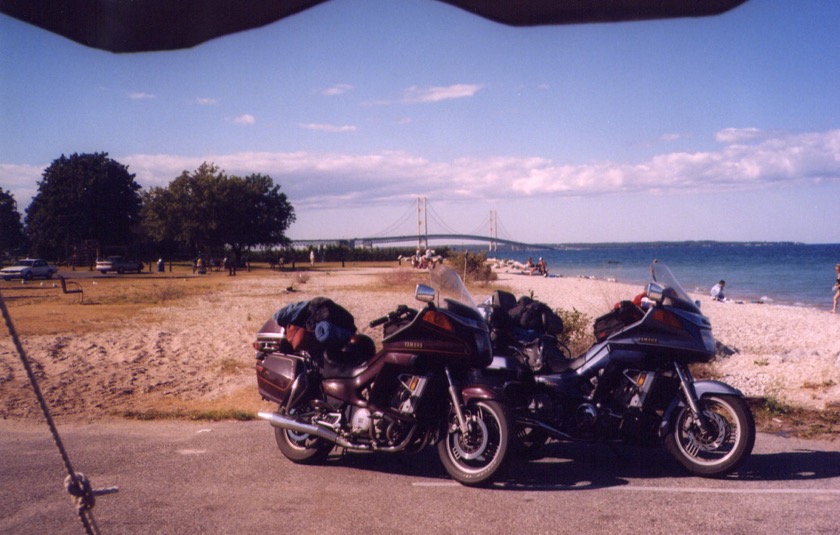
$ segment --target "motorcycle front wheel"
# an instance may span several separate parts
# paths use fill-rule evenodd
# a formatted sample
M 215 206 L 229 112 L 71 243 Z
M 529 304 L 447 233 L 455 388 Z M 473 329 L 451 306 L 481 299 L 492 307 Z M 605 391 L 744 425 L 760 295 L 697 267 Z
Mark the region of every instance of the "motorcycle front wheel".
M 704 432 L 688 407 L 681 407 L 672 420 L 671 429 L 665 440 L 666 448 L 675 459 L 692 474 L 703 477 L 720 477 L 733 471 L 752 451 L 756 435 L 754 419 L 748 406 L 742 398 L 728 395 L 714 395 L 703 397 L 699 402 L 710 426 L 709 432 Z
M 286 429 L 274 428 L 275 438 L 278 448 L 285 457 L 296 464 L 318 464 L 326 460 L 334 445 L 324 439 L 307 434 Z M 286 414 L 293 417 L 296 411 L 292 410 Z M 279 412 L 282 414 L 286 412 L 282 408 Z
M 468 431 L 462 432 L 454 409 L 450 408 L 446 428 L 437 445 L 439 457 L 448 474 L 457 481 L 468 486 L 478 486 L 491 483 L 503 475 L 509 461 L 513 431 L 513 422 L 507 406 L 495 401 L 479 401 L 469 404 L 464 410 L 464 416 L 467 422 Z

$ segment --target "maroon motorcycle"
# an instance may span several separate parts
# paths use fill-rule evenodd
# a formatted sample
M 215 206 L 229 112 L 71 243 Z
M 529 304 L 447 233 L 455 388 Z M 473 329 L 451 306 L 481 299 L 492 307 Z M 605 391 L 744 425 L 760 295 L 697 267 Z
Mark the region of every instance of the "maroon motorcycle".
M 494 359 L 487 324 L 455 271 L 442 265 L 431 269 L 431 286 L 418 284 L 414 297 L 425 305 L 420 311 L 401 305 L 394 311 L 370 323 L 370 327 L 384 326 L 383 348 L 376 353 L 371 338 L 354 334 L 346 344 L 299 345 L 294 350 L 290 338 L 300 339 L 302 324 L 305 337 L 316 333 L 320 340 L 328 341 L 330 335 L 348 330 L 348 324 L 335 325 L 302 307 L 294 313 L 307 319 L 282 326 L 273 318 L 264 325 L 255 342 L 257 381 L 262 398 L 279 404 L 276 412 L 258 414 L 273 425 L 278 448 L 290 461 L 303 464 L 323 462 L 336 445 L 349 451 L 373 451 L 395 453 L 413 453 L 435 443 L 441 462 L 450 476 L 464 485 L 484 485 L 500 478 L 510 457 L 513 420 L 508 407 L 496 389 L 470 380 L 471 371 L 488 365 Z

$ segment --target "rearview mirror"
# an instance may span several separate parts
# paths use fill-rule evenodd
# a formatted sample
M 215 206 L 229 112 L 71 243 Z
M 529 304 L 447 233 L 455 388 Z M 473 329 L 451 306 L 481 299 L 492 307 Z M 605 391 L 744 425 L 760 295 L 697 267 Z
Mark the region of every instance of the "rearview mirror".
M 646 292 L 647 297 L 652 301 L 658 304 L 662 302 L 664 290 L 664 288 L 658 284 L 652 282 L 647 285 Z
M 436 293 L 435 294 L 435 289 L 423 284 L 418 284 L 416 288 L 415 295 L 415 299 L 421 302 L 428 303 L 434 301 Z

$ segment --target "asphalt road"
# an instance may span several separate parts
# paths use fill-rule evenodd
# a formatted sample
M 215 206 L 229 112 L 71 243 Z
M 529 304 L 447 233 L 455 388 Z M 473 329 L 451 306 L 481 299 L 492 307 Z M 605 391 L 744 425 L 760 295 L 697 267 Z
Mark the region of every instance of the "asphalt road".
M 508 481 L 488 489 L 465 488 L 448 478 L 432 449 L 415 456 L 356 453 L 332 456 L 324 466 L 295 466 L 277 451 L 269 424 L 260 422 L 116 422 L 59 426 L 75 470 L 86 474 L 95 488 L 119 486 L 119 493 L 99 497 L 93 512 L 101 533 L 272 533 L 479 533 L 730 533 L 840 533 L 840 455 L 837 442 L 795 440 L 760 433 L 754 453 L 739 472 L 725 480 L 711 480 L 687 476 L 663 449 L 550 444 L 545 460 L 515 463 Z M 46 426 L 0 420 L 0 533 L 84 533 L 63 485 L 64 467 Z

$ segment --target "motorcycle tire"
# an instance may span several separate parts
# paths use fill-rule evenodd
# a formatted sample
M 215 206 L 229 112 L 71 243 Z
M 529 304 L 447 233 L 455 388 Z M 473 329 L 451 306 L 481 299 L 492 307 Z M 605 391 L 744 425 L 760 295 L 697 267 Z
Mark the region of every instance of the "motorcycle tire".
M 499 402 L 482 400 L 470 403 L 464 410 L 464 416 L 468 422 L 469 430 L 466 434 L 462 433 L 454 409 L 450 408 L 446 427 L 437 445 L 439 457 L 448 474 L 457 481 L 467 486 L 476 486 L 487 485 L 505 475 L 513 445 L 513 420 L 507 406 Z
M 308 465 L 319 464 L 325 461 L 332 450 L 334 445 L 324 439 L 307 434 L 285 429 L 278 428 L 274 428 L 275 436 L 275 440 L 278 448 L 285 457 L 294 463 Z
M 713 433 L 703 433 L 688 407 L 681 407 L 676 413 L 671 421 L 671 428 L 665 440 L 666 449 L 677 461 L 693 475 L 704 477 L 721 477 L 734 471 L 751 453 L 755 442 L 756 432 L 754 418 L 744 398 L 726 395 L 712 395 L 700 398 L 700 405 L 713 427 Z

